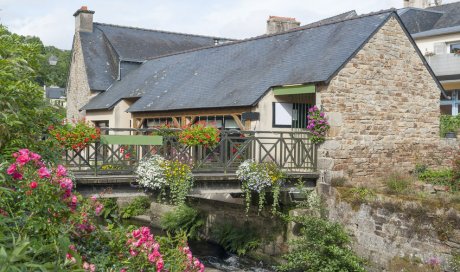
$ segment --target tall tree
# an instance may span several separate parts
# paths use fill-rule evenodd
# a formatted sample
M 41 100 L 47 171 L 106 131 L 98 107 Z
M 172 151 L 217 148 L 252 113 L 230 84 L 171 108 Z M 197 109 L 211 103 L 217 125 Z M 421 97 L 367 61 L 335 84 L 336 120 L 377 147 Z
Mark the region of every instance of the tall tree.
M 0 25 L 0 160 L 8 158 L 10 154 L 20 148 L 28 148 L 37 152 L 44 152 L 51 155 L 49 146 L 46 146 L 47 142 L 41 140 L 48 126 L 59 121 L 60 116 L 56 114 L 56 110 L 45 101 L 43 93 L 43 89 L 36 81 L 39 71 L 42 54 L 43 44 L 38 40 L 25 39 L 24 37 L 9 32 L 5 27 Z

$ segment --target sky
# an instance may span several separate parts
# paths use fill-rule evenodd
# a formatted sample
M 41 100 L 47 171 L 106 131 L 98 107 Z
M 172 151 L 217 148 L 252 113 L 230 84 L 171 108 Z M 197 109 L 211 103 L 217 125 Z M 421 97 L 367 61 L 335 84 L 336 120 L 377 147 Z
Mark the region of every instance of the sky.
M 164 0 L 85 0 L 0 0 L 0 24 L 7 26 L 10 31 L 23 35 L 29 35 L 38 36 L 45 45 L 52 45 L 62 49 L 71 49 L 74 30 L 74 20 L 73 13 L 82 6 L 88 6 L 88 9 L 95 11 L 94 21 L 104 23 L 178 32 L 241 39 L 260 35 L 266 32 L 266 21 L 270 15 L 295 17 L 302 25 L 351 10 L 355 10 L 360 14 L 391 8 L 401 8 L 404 0 L 322 0 L 318 1 L 308 0 Z M 448 1 L 444 0 L 443 3 L 454 2 L 455 0 Z

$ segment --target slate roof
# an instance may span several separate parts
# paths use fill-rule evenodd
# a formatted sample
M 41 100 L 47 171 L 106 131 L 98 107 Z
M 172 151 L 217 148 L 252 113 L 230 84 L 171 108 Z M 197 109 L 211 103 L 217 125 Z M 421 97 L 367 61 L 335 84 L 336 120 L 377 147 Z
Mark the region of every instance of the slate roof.
M 102 91 L 106 90 L 118 77 L 119 62 L 141 63 L 147 59 L 173 53 L 197 48 L 207 46 L 214 45 L 215 40 L 229 40 L 224 38 L 212 37 L 153 30 L 120 26 L 98 23 L 93 23 L 93 33 L 84 32 L 80 33 L 82 50 L 88 78 L 89 84 L 91 90 Z
M 45 94 L 46 98 L 51 99 L 59 99 L 63 97 L 66 97 L 65 88 L 64 88 L 46 87 L 45 92 Z
M 271 87 L 292 84 L 328 82 L 386 21 L 395 12 L 385 11 L 319 25 L 309 25 L 279 34 L 267 35 L 246 40 L 157 58 L 146 62 L 141 67 L 127 75 L 124 80 L 118 81 L 105 92 L 92 99 L 83 109 L 90 110 L 112 108 L 120 99 L 141 97 L 129 108 L 128 112 L 161 111 L 184 109 L 230 107 L 255 105 L 258 101 Z
M 408 30 L 412 34 L 435 30 L 440 30 L 444 28 L 448 28 L 458 26 L 460 26 L 460 1 L 458 2 L 450 3 L 439 6 L 431 7 L 425 9 L 411 8 L 406 8 L 398 10 L 398 14 L 400 15 L 401 19 Z M 434 33 L 443 33 L 438 31 Z

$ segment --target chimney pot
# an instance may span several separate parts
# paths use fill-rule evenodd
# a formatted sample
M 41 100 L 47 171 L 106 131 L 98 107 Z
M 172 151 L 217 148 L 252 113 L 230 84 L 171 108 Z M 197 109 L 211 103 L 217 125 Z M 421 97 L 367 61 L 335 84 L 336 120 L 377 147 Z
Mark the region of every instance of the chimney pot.
M 93 32 L 93 17 L 94 11 L 88 10 L 88 6 L 81 6 L 81 8 L 76 11 L 73 15 L 75 18 L 75 31 L 78 32 Z
M 270 16 L 269 15 L 269 19 L 267 21 L 267 34 L 273 34 L 287 31 L 291 29 L 296 28 L 300 26 L 300 22 L 296 21 L 296 19 L 291 17 Z

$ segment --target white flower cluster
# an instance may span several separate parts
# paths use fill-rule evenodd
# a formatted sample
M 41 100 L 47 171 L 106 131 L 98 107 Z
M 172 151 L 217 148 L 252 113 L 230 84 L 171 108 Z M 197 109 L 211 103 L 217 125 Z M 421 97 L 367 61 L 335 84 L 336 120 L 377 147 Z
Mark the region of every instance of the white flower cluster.
M 250 190 L 259 193 L 263 190 L 267 188 L 272 186 L 272 181 L 269 175 L 269 173 L 262 168 L 256 163 L 252 160 L 246 160 L 239 166 L 236 172 L 238 179 L 245 183 Z
M 152 189 L 161 189 L 166 187 L 168 183 L 166 178 L 164 174 L 164 166 L 166 162 L 164 158 L 158 155 L 154 155 L 147 159 L 140 161 L 138 166 L 136 170 L 136 174 L 138 175 L 138 181 L 141 186 L 146 187 Z

